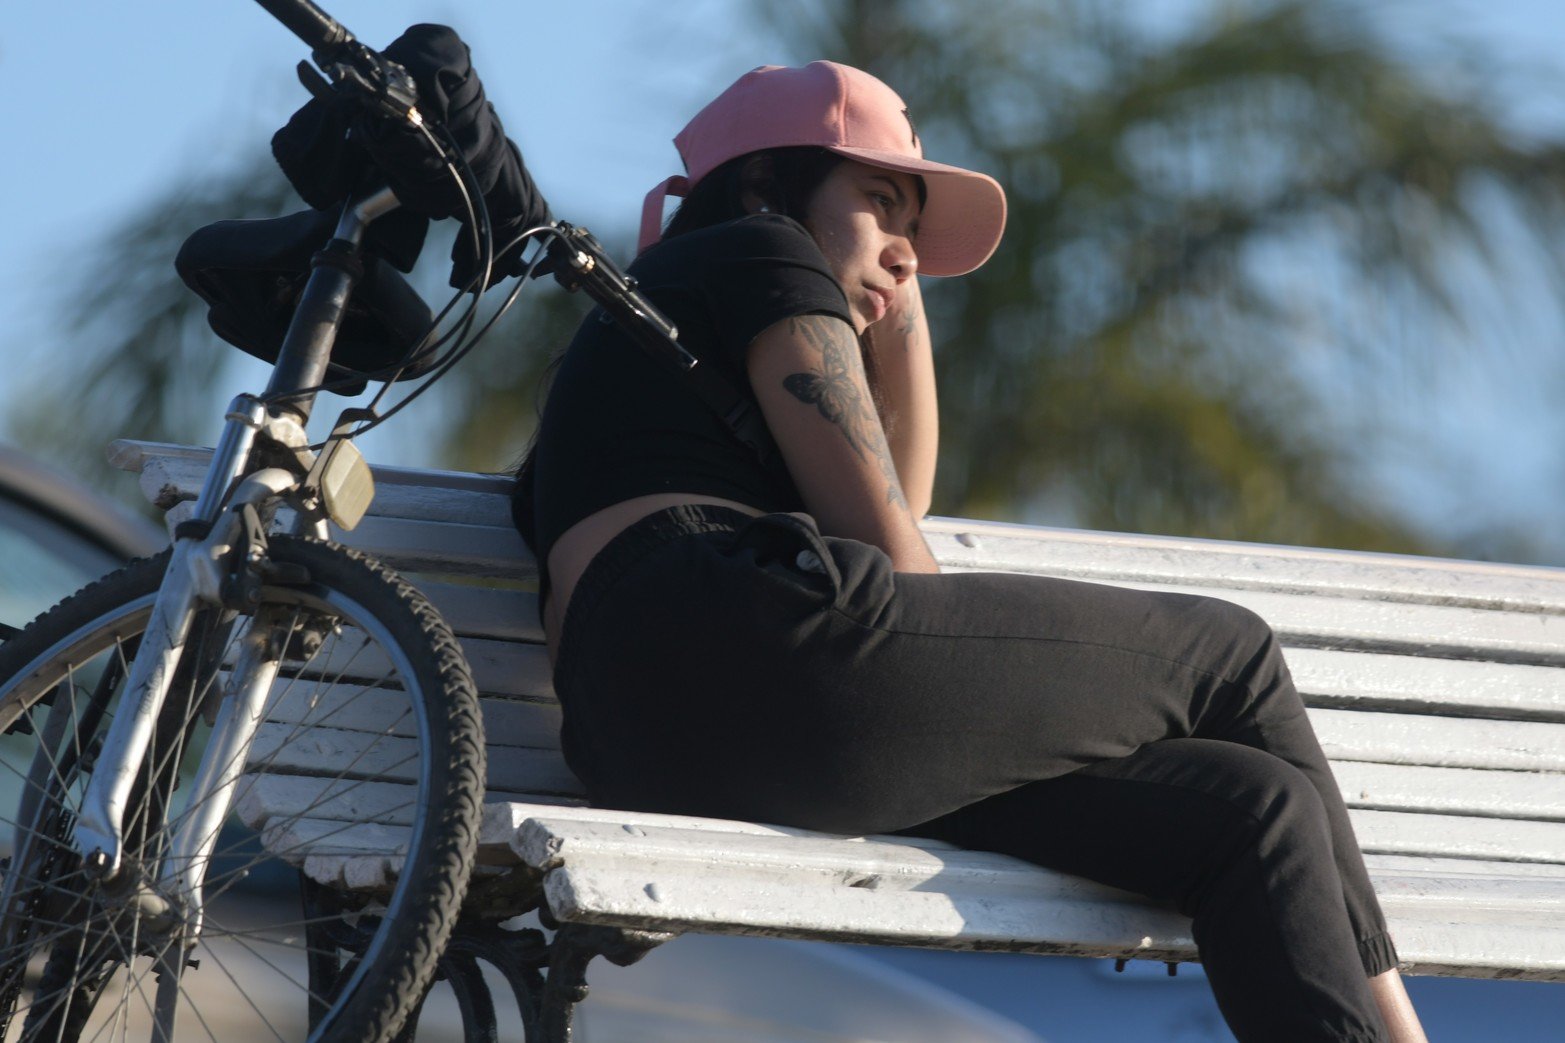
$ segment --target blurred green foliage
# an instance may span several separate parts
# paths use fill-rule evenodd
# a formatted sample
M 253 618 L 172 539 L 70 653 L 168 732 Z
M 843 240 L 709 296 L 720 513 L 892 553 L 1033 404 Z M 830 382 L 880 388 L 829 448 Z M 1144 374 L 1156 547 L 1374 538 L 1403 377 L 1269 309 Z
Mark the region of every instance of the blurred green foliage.
M 1557 146 L 1510 142 L 1474 84 L 1421 80 L 1370 30 L 1361 7 L 1328 1 L 1226 4 L 1176 38 L 1146 34 L 1129 5 L 1005 0 L 963 6 L 903 0 L 795 1 L 770 7 L 770 25 L 802 56 L 829 55 L 877 73 L 908 100 L 931 156 L 993 173 L 1009 190 L 1007 240 L 987 267 L 964 279 L 926 281 L 940 376 L 943 435 L 935 511 L 963 516 L 1047 519 L 1094 528 L 1377 549 L 1434 550 L 1361 484 L 1352 456 L 1374 431 L 1376 395 L 1342 391 L 1438 364 L 1436 327 L 1464 319 L 1455 272 L 1465 263 L 1498 278 L 1485 207 L 1514 207 L 1544 246 L 1553 285 L 1565 287 L 1557 252 L 1565 187 L 1565 155 Z M 1395 324 L 1362 317 L 1396 309 Z M 1338 297 L 1323 311 L 1321 283 Z
M 1509 139 L 1476 87 L 1420 79 L 1346 5 L 1328 1 L 1223 4 L 1179 34 L 1148 34 L 1127 5 L 1009 0 L 957 5 L 929 0 L 792 0 L 757 8 L 758 30 L 775 35 L 783 61 L 828 56 L 880 74 L 908 101 L 930 156 L 992 172 L 1009 190 L 1007 240 L 987 266 L 966 279 L 925 281 L 941 386 L 942 444 L 935 513 L 1296 544 L 1463 553 L 1465 548 L 1435 545 L 1365 483 L 1355 455 L 1376 433 L 1377 385 L 1437 363 L 1435 348 L 1465 318 L 1461 279 L 1504 280 L 1490 218 L 1511 213 L 1550 257 L 1547 281 L 1565 291 L 1565 273 L 1549 243 L 1565 232 L 1565 155 L 1558 146 Z M 83 414 L 62 418 L 42 404 L 11 424 L 19 440 L 94 453 L 112 435 L 187 439 L 192 402 L 211 411 L 210 383 L 220 367 L 197 300 L 174 281 L 168 261 L 186 231 L 216 217 L 285 210 L 281 179 L 262 163 L 251 177 L 174 195 L 110 236 L 70 332 L 90 351 Z M 432 432 L 449 466 L 496 471 L 515 461 L 530 434 L 540 374 L 584 310 L 575 297 L 530 290 L 486 350 L 455 371 L 443 390 L 445 429 Z M 597 229 L 606 242 L 628 242 L 629 229 Z M 669 114 L 670 133 L 689 114 Z

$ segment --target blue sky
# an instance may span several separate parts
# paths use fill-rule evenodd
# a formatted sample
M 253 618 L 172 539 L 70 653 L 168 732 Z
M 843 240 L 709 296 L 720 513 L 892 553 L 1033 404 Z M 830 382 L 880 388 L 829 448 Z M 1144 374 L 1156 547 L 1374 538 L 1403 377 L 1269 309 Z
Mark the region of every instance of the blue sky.
M 296 41 L 250 0 L 161 0 L 156 5 L 80 0 L 62 5 L 12 5 L 0 27 L 0 83 L 11 115 L 0 194 L 8 204 L 0 240 L 0 360 L 11 375 L 69 373 L 47 323 L 59 313 L 58 277 L 104 227 L 169 185 L 255 159 L 272 131 L 303 98 L 289 71 L 303 53 Z M 338 0 L 328 8 L 363 39 L 383 45 L 414 20 L 454 23 L 471 43 L 486 85 L 558 214 L 579 222 L 629 226 L 646 188 L 679 168 L 669 136 L 697 106 L 749 66 L 816 56 L 788 56 L 763 34 L 738 29 L 752 0 L 688 0 L 678 5 L 582 0 L 565 3 L 480 3 L 475 0 Z M 1439 531 L 1460 531 L 1493 522 L 1529 524 L 1557 505 L 1565 473 L 1565 421 L 1550 418 L 1565 387 L 1565 361 L 1545 376 L 1513 364 L 1547 356 L 1565 334 L 1554 302 L 1526 298 L 1505 308 L 1505 329 L 1472 330 L 1475 351 L 1391 397 L 1397 436 L 1369 452 L 1361 467 L 1386 500 L 1410 505 Z M 1565 64 L 1556 57 L 1565 41 L 1565 5 L 1537 0 L 1360 0 L 1389 31 L 1412 47 L 1438 35 L 1479 42 L 1519 84 L 1544 82 L 1533 70 L 1552 70 L 1556 89 L 1498 87 L 1510 118 L 1521 129 L 1565 132 Z M 375 433 L 365 446 L 372 458 L 420 464 L 418 440 Z M 1204 0 L 1134 0 L 1156 23 L 1177 30 Z M 420 402 L 399 427 L 416 432 L 418 408 L 439 408 Z M 6 401 L 0 384 L 0 430 Z
M 19 372 L 70 374 L 69 346 L 52 337 L 48 322 L 59 302 L 52 285 L 104 228 L 171 184 L 250 160 L 303 97 L 288 72 L 303 55 L 299 45 L 250 0 L 69 0 L 63 4 L 10 3 L 0 24 L 0 86 L 10 116 L 0 170 L 0 198 L 6 205 L 0 241 L 0 362 L 0 428 L 8 389 Z M 414 20 L 456 24 L 470 41 L 488 89 L 558 214 L 583 223 L 630 224 L 648 187 L 679 168 L 669 137 L 698 104 L 754 64 L 812 57 L 783 55 L 762 35 L 734 31 L 750 0 L 685 0 L 677 5 L 585 0 L 543 3 L 526 0 L 335 0 L 327 7 L 368 42 L 383 45 Z M 1389 499 L 1412 504 L 1436 526 L 1454 530 L 1487 518 L 1546 526 L 1565 476 L 1565 433 L 1554 406 L 1564 392 L 1565 353 L 1552 301 L 1513 317 L 1502 346 L 1474 330 L 1475 351 L 1408 395 L 1399 410 L 1402 438 L 1379 448 L 1364 466 Z M 1556 0 L 1366 0 L 1389 30 L 1412 41 L 1438 34 L 1480 42 L 1521 82 L 1539 82 L 1531 71 L 1565 69 L 1565 5 Z M 1565 90 L 1502 88 L 1509 116 L 1523 131 L 1565 133 Z M 416 438 L 367 445 L 373 460 L 420 463 Z M 1175 30 L 1198 0 L 1135 0 Z M 1510 363 L 1548 355 L 1563 365 L 1546 380 Z M 1433 984 L 1454 1005 L 1474 1006 L 1468 993 Z M 399 428 L 417 434 L 417 406 L 403 418 Z M 1006 986 L 1022 1018 L 1023 985 Z

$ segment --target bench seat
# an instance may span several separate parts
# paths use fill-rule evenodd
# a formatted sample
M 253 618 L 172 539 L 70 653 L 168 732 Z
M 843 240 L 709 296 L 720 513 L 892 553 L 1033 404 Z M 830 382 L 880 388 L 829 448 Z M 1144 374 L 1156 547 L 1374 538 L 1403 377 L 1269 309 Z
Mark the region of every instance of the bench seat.
M 932 518 L 922 528 L 943 569 L 1010 571 L 1220 596 L 1252 608 L 1276 629 L 1342 791 L 1408 973 L 1565 981 L 1565 570 L 1196 540 L 1083 532 Z M 1002 856 L 900 837 L 842 838 L 765 825 L 591 809 L 557 751 L 558 715 L 537 620 L 533 560 L 510 526 L 505 477 L 376 467 L 378 494 L 370 516 L 344 539 L 414 577 L 460 635 L 482 694 L 491 757 L 479 872 L 518 873 L 538 884 L 557 920 L 634 928 L 1167 960 L 1195 958 L 1187 919 L 1156 903 Z M 363 719 L 333 718 L 334 730 L 312 729 L 284 772 L 255 777 L 237 812 L 314 878 L 351 887 L 383 888 L 400 865 L 398 810 L 407 804 L 392 776 L 336 784 L 309 775 L 323 762 L 352 755 L 356 732 L 378 728 L 370 710 Z M 143 491 L 175 521 L 199 487 L 208 453 L 186 447 L 123 442 L 113 448 L 115 463 L 140 473 Z M 281 735 L 290 733 L 304 712 L 280 703 L 269 712 Z

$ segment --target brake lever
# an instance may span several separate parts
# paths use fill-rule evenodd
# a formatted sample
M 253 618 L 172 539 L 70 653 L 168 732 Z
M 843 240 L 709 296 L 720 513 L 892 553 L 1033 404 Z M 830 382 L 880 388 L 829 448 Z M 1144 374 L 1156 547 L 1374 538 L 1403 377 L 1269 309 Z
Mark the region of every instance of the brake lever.
M 640 293 L 635 279 L 621 272 L 594 236 L 586 229 L 559 220 L 554 226 L 555 234 L 546 248 L 548 256 L 535 272 L 535 276 L 550 274 L 569 291 L 583 290 L 605 309 L 604 321 L 616 321 L 631 336 L 657 354 L 665 355 L 676 365 L 685 370 L 693 369 L 699 361 L 679 343 L 677 327 Z
M 331 59 L 324 59 L 318 53 L 315 57 L 329 77 L 324 76 L 307 62 L 301 61 L 296 68 L 298 79 L 314 98 L 325 100 L 339 94 L 349 94 L 381 115 L 419 125 L 425 122 L 417 108 L 417 91 L 415 82 L 403 66 L 354 41 L 337 51 Z
M 338 54 L 338 59 L 324 69 L 339 89 L 347 88 L 383 115 L 421 125 L 423 120 L 416 107 L 418 96 L 414 80 L 404 67 L 356 41 Z

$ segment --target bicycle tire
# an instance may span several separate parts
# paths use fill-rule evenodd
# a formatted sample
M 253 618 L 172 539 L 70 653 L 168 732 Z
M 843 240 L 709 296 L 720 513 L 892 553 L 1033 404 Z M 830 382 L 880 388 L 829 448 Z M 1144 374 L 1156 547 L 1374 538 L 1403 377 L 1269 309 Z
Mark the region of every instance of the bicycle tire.
M 297 783 L 300 742 L 352 740 L 363 752 L 323 783 L 321 798 L 301 815 L 265 823 L 273 847 L 244 852 L 222 839 L 206 878 L 207 917 L 191 957 L 201 965 L 178 976 L 177 1039 L 389 1040 L 424 995 L 456 919 L 476 850 L 485 760 L 480 711 L 467 663 L 450 629 L 418 591 L 372 558 L 334 544 L 274 535 L 260 603 L 288 616 L 286 665 L 270 697 L 266 739 L 259 734 L 234 806 L 267 780 Z M 154 1004 L 146 985 L 167 918 L 156 915 L 155 867 L 183 813 L 178 780 L 199 753 L 210 688 L 222 677 L 235 627 L 209 613 L 188 643 L 127 815 L 124 868 L 110 883 L 90 881 L 69 841 L 74 806 L 95 763 L 96 742 L 118 706 L 118 687 L 170 561 L 168 551 L 129 565 L 61 602 L 0 649 L 0 719 L 14 719 L 0 750 L 0 840 L 12 843 L 0 895 L 0 1039 L 138 1038 Z M 276 899 L 235 892 L 246 878 L 279 879 L 284 866 L 297 896 L 299 853 L 276 839 L 302 823 L 346 836 L 356 824 L 342 806 L 368 802 L 379 825 L 407 847 L 391 889 L 331 892 L 349 930 L 327 936 L 305 911 L 286 922 L 247 923 L 263 901 L 276 915 Z M 380 781 L 382 760 L 407 778 L 401 788 Z M 390 673 L 368 675 L 377 653 Z M 274 993 L 296 993 L 288 1011 Z M 320 634 L 319 648 L 297 635 Z

